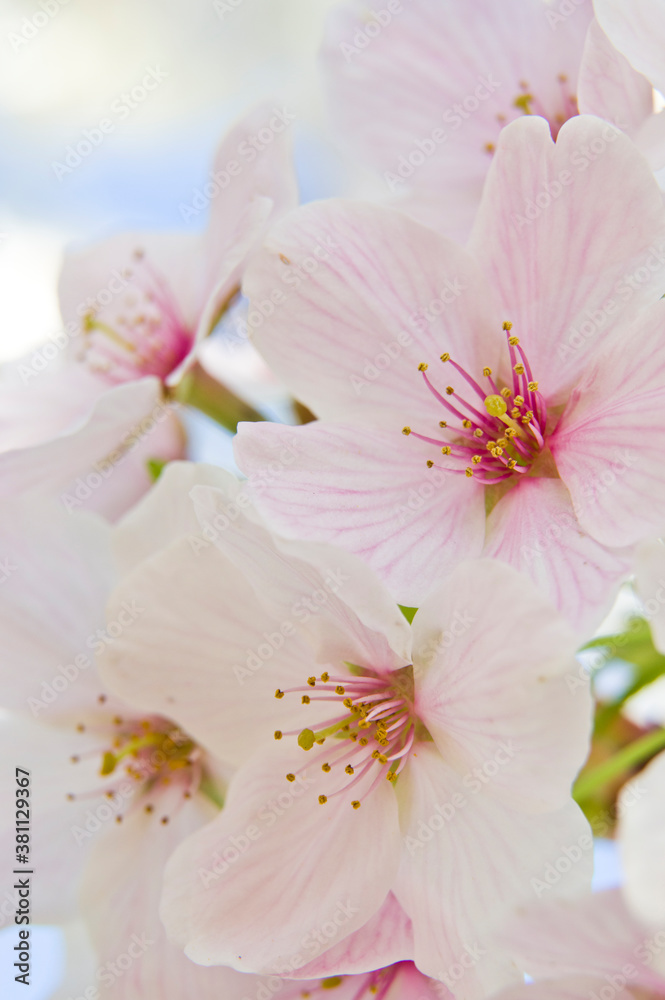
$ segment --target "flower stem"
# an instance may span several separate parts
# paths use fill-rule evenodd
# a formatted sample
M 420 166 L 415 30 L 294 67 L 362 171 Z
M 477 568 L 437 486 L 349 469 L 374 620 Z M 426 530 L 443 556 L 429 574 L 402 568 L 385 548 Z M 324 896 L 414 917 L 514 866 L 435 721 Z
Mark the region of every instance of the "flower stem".
M 180 403 L 194 407 L 208 416 L 234 434 L 240 421 L 261 421 L 265 419 L 263 415 L 229 389 L 210 376 L 197 361 L 174 389 L 173 395 Z
M 634 767 L 645 762 L 665 747 L 665 729 L 659 729 L 648 733 L 625 747 L 609 759 L 581 775 L 574 787 L 573 793 L 576 800 L 579 804 L 589 799 L 601 788 Z

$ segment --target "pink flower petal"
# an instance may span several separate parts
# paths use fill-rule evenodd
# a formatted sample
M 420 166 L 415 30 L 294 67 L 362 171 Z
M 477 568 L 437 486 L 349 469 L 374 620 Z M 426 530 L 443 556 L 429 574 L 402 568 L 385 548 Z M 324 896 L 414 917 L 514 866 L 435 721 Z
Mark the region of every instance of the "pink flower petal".
M 304 770 L 297 781 L 288 783 L 284 775 L 303 759 L 277 747 L 272 754 L 259 754 L 236 774 L 225 807 L 218 818 L 178 847 L 167 868 L 162 913 L 167 929 L 194 962 L 206 965 L 225 963 L 237 969 L 265 973 L 300 968 L 363 926 L 382 905 L 397 872 L 401 842 L 394 791 L 388 782 L 380 782 L 358 809 L 352 809 L 347 794 L 329 798 L 323 806 L 316 800 L 324 787 L 333 795 L 335 776 L 322 774 L 320 768 Z
M 535 379 L 550 404 L 564 401 L 588 360 L 606 348 L 610 334 L 630 321 L 640 308 L 660 298 L 665 257 L 665 220 L 661 194 L 647 164 L 627 137 L 598 119 L 585 116 L 569 120 L 554 145 L 545 122 L 535 117 L 517 121 L 503 130 L 488 179 L 470 246 L 485 267 L 488 279 L 498 294 L 504 320 L 509 320 L 527 353 Z M 651 268 L 644 280 L 639 269 Z
M 476 1000 L 522 979 L 509 949 L 496 948 L 491 941 L 496 930 L 516 906 L 533 898 L 532 878 L 541 878 L 544 867 L 557 861 L 564 846 L 586 836 L 589 846 L 584 856 L 552 890 L 558 894 L 571 894 L 587 886 L 591 875 L 591 836 L 585 819 L 573 802 L 560 812 L 535 816 L 509 810 L 481 791 L 473 794 L 431 744 L 420 745 L 416 759 L 410 762 L 407 780 L 399 783 L 400 819 L 405 846 L 395 893 L 414 923 L 415 961 L 421 971 L 444 981 L 459 1000 Z
M 568 492 L 560 480 L 543 478 L 524 478 L 500 500 L 488 518 L 484 555 L 502 560 L 528 576 L 559 611 L 580 630 L 580 636 L 596 628 L 609 610 L 613 596 L 621 583 L 630 573 L 630 552 L 608 549 L 582 530 L 579 524 Z
M 498 561 L 485 560 L 461 565 L 428 599 L 414 618 L 414 672 L 416 687 L 416 708 L 444 759 L 457 768 L 467 787 L 485 785 L 488 795 L 530 812 L 562 807 L 570 798 L 570 787 L 588 752 L 593 707 L 588 689 L 578 684 L 571 689 L 568 679 L 579 675 L 574 655 L 578 637 L 526 578 Z
M 464 477 L 426 467 L 426 457 L 435 450 L 399 433 L 366 429 L 359 433 L 353 426 L 316 423 L 295 430 L 272 425 L 241 424 L 235 445 L 238 464 L 249 475 L 253 497 L 274 526 L 286 535 L 335 544 L 362 557 L 391 590 L 398 602 L 416 607 L 461 558 L 480 554 L 484 532 L 484 489 Z M 265 474 L 279 444 L 294 440 L 295 459 L 274 474 Z
M 249 297 L 253 341 L 272 369 L 319 417 L 402 432 L 403 425 L 427 421 L 434 428 L 444 414 L 423 383 L 418 367 L 422 361 L 436 366 L 443 351 L 479 378 L 484 365 L 494 366 L 501 346 L 499 317 L 492 312 L 486 292 L 486 282 L 469 256 L 460 248 L 396 212 L 368 204 L 331 200 L 302 207 L 277 226 L 248 270 L 243 289 Z M 451 375 L 441 367 L 442 389 Z
M 627 332 L 589 370 L 574 392 L 550 443 L 559 472 L 571 495 L 576 514 L 582 528 L 603 544 L 615 547 L 629 545 L 657 532 L 662 525 L 665 496 L 665 468 L 662 458 L 665 447 L 665 344 L 662 333 L 665 316 L 665 303 L 660 302 L 644 312 Z

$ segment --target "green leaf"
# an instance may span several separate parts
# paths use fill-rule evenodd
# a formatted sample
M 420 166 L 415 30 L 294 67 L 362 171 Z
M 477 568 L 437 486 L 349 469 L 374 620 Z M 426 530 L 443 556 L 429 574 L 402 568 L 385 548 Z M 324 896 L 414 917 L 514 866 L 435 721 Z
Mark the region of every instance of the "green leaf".
M 153 458 L 146 461 L 146 466 L 153 483 L 157 482 L 161 474 L 168 462 L 161 459 Z
M 418 609 L 416 608 L 409 607 L 398 605 L 402 613 L 410 625 L 412 623 L 416 613 Z

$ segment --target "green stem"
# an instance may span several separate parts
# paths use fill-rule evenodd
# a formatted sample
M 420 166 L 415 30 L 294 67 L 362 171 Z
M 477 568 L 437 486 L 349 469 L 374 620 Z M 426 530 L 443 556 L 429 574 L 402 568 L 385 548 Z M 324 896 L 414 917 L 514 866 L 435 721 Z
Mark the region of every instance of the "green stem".
M 240 421 L 261 421 L 265 419 L 262 414 L 228 388 L 210 376 L 197 361 L 174 389 L 173 395 L 180 403 L 194 407 L 208 416 L 234 434 Z
M 626 771 L 646 761 L 665 747 L 665 729 L 659 729 L 648 733 L 622 749 L 612 757 L 581 775 L 574 787 L 574 797 L 578 803 L 590 799 L 603 786 L 622 775 Z

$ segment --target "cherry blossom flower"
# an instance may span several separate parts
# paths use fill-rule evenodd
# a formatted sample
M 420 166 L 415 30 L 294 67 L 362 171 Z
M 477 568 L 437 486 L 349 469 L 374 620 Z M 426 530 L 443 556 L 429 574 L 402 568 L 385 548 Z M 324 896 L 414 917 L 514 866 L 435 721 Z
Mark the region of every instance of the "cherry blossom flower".
M 339 550 L 271 538 L 248 503 L 247 493 L 230 476 L 224 489 L 198 485 L 192 492 L 203 527 L 144 561 L 125 578 L 108 606 L 111 621 L 124 602 L 134 600 L 147 609 L 133 627 L 114 641 L 101 666 L 108 686 L 139 711 L 169 715 L 215 756 L 237 765 L 222 815 L 177 849 L 168 867 L 162 913 L 169 932 L 195 962 L 295 977 L 318 947 L 328 975 L 359 973 L 405 957 L 460 996 L 478 996 L 515 978 L 510 956 L 485 950 L 489 928 L 531 891 L 530 878 L 561 851 L 560 844 L 581 837 L 587 824 L 570 798 L 570 784 L 585 755 L 589 732 L 588 694 L 573 695 L 564 678 L 573 665 L 574 634 L 518 573 L 494 560 L 461 565 L 419 610 L 411 627 L 365 564 Z M 572 892 L 586 884 L 587 856 L 561 882 L 559 892 Z M 448 973 L 471 955 L 460 983 Z
M 364 160 L 381 172 L 388 193 L 401 195 L 401 205 L 424 222 L 461 239 L 468 235 L 502 128 L 522 114 L 545 117 L 555 139 L 564 123 L 579 112 L 597 114 L 625 130 L 652 158 L 652 169 L 665 165 L 665 119 L 653 114 L 652 85 L 615 50 L 593 19 L 592 2 L 581 0 L 564 11 L 541 0 L 512 0 L 499 4 L 486 0 L 472 5 L 456 0 L 434 4 L 420 0 L 374 13 L 360 0 L 341 5 L 330 17 L 323 55 L 332 113 L 342 135 L 353 139 Z
M 60 301 L 65 328 L 57 337 L 14 366 L 22 384 L 7 384 L 0 411 L 0 462 L 10 470 L 33 464 L 34 476 L 40 477 L 42 460 L 52 465 L 51 448 L 61 457 L 63 438 L 71 439 L 83 425 L 87 439 L 99 432 L 99 445 L 89 465 L 74 458 L 69 482 L 103 477 L 102 488 L 87 492 L 86 507 L 115 518 L 128 510 L 151 485 L 147 460 L 167 461 L 183 456 L 184 435 L 169 393 L 194 359 L 197 345 L 209 333 L 240 283 L 243 270 L 270 223 L 298 201 L 290 156 L 289 122 L 273 108 L 262 106 L 243 118 L 224 138 L 217 153 L 209 181 L 199 193 L 198 209 L 189 206 L 189 214 L 210 208 L 209 228 L 202 234 L 180 233 L 120 234 L 98 245 L 67 255 L 60 282 Z M 132 410 L 140 439 L 130 460 L 115 469 L 112 480 L 107 484 L 108 454 L 116 454 L 115 467 L 126 452 L 127 412 Z M 264 126 L 273 137 L 260 152 L 246 140 Z M 139 427 L 156 410 L 160 416 L 156 433 L 142 435 Z M 117 391 L 125 383 L 138 384 L 135 390 Z M 10 492 L 10 480 L 3 474 L 3 488 Z M 136 413 L 135 404 L 142 398 L 143 413 Z
M 543 120 L 520 119 L 502 131 L 468 252 L 401 215 L 376 206 L 334 200 L 301 208 L 276 228 L 246 277 L 246 291 L 256 303 L 326 235 L 339 247 L 254 335 L 254 341 L 272 368 L 320 420 L 291 432 L 298 457 L 257 493 L 258 506 L 280 533 L 344 546 L 369 561 L 404 605 L 417 606 L 460 560 L 486 553 L 527 572 L 559 608 L 581 625 L 597 622 L 628 565 L 626 548 L 660 528 L 665 491 L 663 471 L 663 304 L 665 236 L 661 195 L 648 168 L 629 140 L 598 120 L 580 115 L 562 127 L 555 145 Z M 257 476 L 288 431 L 277 426 L 242 424 L 236 439 L 236 459 L 244 472 Z

